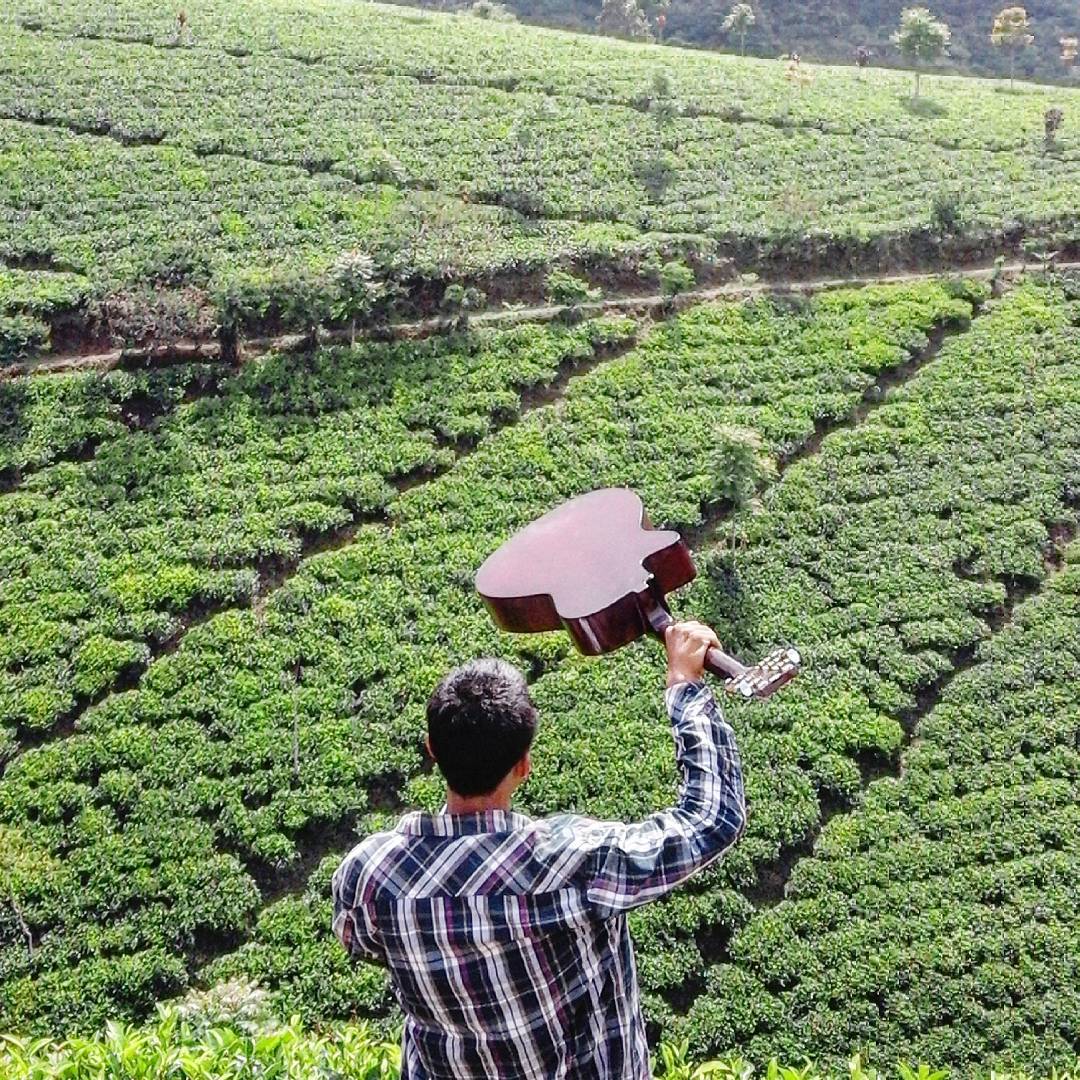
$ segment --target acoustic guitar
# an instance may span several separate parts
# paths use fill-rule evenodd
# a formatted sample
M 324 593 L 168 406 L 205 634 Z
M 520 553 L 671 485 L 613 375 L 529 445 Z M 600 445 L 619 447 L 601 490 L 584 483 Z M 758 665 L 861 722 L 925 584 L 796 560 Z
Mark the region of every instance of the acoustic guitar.
M 689 549 L 678 532 L 653 529 L 638 494 L 628 489 L 609 488 L 591 492 L 567 501 L 515 534 L 487 559 L 476 574 L 475 586 L 499 627 L 510 632 L 529 633 L 566 629 L 580 652 L 589 655 L 607 654 L 649 633 L 661 639 L 673 621 L 666 596 L 694 579 L 696 572 Z M 797 675 L 802 660 L 796 648 L 779 648 L 759 663 L 748 667 L 715 646 L 706 655 L 706 669 L 723 679 L 726 691 L 745 698 L 765 699 Z

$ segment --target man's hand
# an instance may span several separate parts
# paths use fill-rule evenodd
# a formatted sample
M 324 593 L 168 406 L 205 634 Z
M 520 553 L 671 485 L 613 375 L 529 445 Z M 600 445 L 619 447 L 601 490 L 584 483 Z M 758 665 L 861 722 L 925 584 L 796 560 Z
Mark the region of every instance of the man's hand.
M 664 639 L 668 660 L 667 687 L 671 687 L 683 682 L 695 682 L 703 678 L 706 653 L 712 647 L 720 647 L 720 642 L 712 629 L 698 621 L 677 622 L 667 628 Z

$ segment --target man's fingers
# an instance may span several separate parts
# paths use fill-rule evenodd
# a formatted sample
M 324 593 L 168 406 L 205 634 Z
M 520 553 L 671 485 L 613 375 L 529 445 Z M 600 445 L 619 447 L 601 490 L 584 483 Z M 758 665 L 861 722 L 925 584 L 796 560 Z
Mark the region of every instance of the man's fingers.
M 699 646 L 704 647 L 721 647 L 718 637 L 711 627 L 698 621 L 688 620 L 669 627 L 669 630 L 677 627 Z

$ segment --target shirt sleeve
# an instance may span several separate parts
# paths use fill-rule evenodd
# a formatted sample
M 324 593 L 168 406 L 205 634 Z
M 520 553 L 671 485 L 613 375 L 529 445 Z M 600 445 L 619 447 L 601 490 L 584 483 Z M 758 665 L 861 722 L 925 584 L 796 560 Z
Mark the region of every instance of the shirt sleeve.
M 586 902 L 600 917 L 606 918 L 660 897 L 721 856 L 744 833 L 747 819 L 741 763 L 733 732 L 708 686 L 701 681 L 669 687 L 665 699 L 672 722 L 681 781 L 677 805 L 633 824 L 574 819 L 574 843 L 588 846 L 584 866 Z
M 355 904 L 358 881 L 357 861 L 350 854 L 339 866 L 332 877 L 333 919 L 333 931 L 348 953 L 355 958 L 386 966 L 387 960 L 375 927 L 369 923 L 363 906 Z

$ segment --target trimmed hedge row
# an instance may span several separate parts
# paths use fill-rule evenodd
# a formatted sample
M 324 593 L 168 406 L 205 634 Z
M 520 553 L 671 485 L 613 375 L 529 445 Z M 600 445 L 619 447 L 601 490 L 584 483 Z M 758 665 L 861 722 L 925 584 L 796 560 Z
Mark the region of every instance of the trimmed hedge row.
M 447 473 L 388 502 L 389 525 L 366 525 L 347 546 L 312 558 L 262 606 L 221 613 L 186 634 L 178 649 L 151 663 L 134 691 L 113 695 L 80 716 L 76 735 L 21 755 L 0 780 L 0 815 L 42 859 L 42 870 L 20 876 L 15 895 L 39 946 L 31 958 L 13 922 L 0 942 L 1 1025 L 50 1031 L 84 1029 L 121 1010 L 143 1014 L 151 1001 L 183 987 L 191 971 L 246 937 L 261 899 L 294 881 L 306 858 L 343 847 L 358 814 L 383 804 L 424 767 L 419 739 L 423 701 L 446 666 L 483 650 L 513 655 L 519 643 L 537 665 L 556 663 L 569 647 L 555 638 L 516 643 L 496 632 L 471 588 L 474 569 L 503 537 L 562 498 L 603 483 L 639 486 L 657 520 L 696 523 L 725 499 L 734 424 L 756 429 L 764 449 L 788 454 L 812 437 L 818 424 L 847 416 L 877 376 L 904 363 L 939 323 L 966 324 L 980 290 L 931 284 L 827 294 L 791 311 L 768 303 L 701 307 L 658 329 L 638 348 L 570 382 L 563 398 L 493 435 Z M 207 460 L 220 461 L 223 475 L 263 478 L 251 488 L 260 501 L 292 492 L 307 479 L 282 463 L 276 400 L 321 402 L 334 367 L 312 371 L 280 361 L 237 376 L 249 389 L 268 388 L 268 397 L 226 394 L 179 413 L 148 445 L 187 454 L 204 422 L 225 441 Z M 426 374 L 418 404 L 426 426 L 462 393 L 466 404 L 486 400 L 468 370 L 448 385 L 438 352 L 419 351 L 412 362 Z M 232 500 L 219 475 L 199 469 L 178 470 L 168 454 L 165 474 L 143 469 L 149 506 L 169 491 Z M 322 445 L 338 430 L 366 436 L 345 446 L 346 477 L 385 460 L 385 446 L 354 426 L 319 421 L 301 427 Z M 348 992 L 301 972 L 312 1016 L 331 1015 L 348 1002 Z M 57 475 L 52 496 L 62 503 L 109 495 L 88 476 L 69 489 Z M 192 505 L 172 519 L 181 538 L 213 521 Z M 106 515 L 88 542 L 129 543 Z M 636 799 L 665 798 L 671 777 L 659 772 Z M 420 389 L 407 379 L 393 396 L 395 417 Z M 360 365 L 351 394 L 397 385 L 364 381 Z M 505 359 L 510 369 L 527 362 L 525 343 Z M 116 480 L 114 467 L 99 470 L 102 483 Z M 141 481 L 127 509 L 139 509 Z M 252 499 L 243 499 L 236 512 L 251 513 Z

